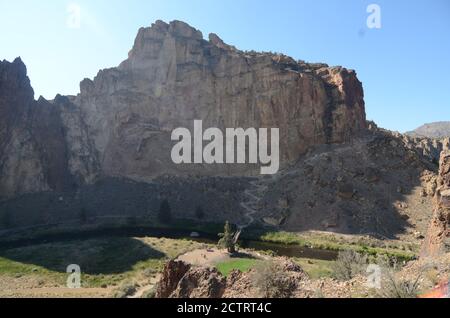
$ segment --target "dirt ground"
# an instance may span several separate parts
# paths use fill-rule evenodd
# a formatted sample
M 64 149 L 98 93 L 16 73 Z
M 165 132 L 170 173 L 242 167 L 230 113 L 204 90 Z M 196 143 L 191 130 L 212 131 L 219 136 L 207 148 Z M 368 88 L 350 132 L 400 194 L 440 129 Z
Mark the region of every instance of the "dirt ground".
M 80 288 L 74 289 L 55 287 L 51 287 L 49 288 L 41 288 L 19 289 L 6 289 L 0 291 L 0 298 L 106 298 L 111 297 L 112 292 L 112 288 Z
M 179 260 L 195 265 L 211 266 L 220 262 L 224 262 L 225 261 L 230 260 L 230 256 L 225 250 L 221 250 L 214 248 L 210 249 L 200 249 L 189 252 L 178 257 L 178 261 Z

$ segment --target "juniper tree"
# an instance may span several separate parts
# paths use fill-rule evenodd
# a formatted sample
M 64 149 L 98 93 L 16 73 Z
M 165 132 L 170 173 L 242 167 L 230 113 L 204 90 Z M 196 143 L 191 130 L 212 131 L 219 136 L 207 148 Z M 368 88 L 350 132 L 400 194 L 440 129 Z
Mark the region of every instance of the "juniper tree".
M 231 254 L 235 253 L 236 251 L 234 237 L 234 233 L 230 224 L 227 220 L 224 227 L 224 233 L 220 233 L 219 236 L 221 238 L 218 243 L 219 247 L 227 249 L 227 251 Z

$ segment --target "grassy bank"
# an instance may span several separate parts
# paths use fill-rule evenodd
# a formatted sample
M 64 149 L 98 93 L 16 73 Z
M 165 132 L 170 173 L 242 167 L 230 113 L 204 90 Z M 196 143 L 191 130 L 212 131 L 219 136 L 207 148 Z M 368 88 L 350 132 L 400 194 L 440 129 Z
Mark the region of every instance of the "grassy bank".
M 416 245 L 393 240 L 383 241 L 367 237 L 343 235 L 327 233 L 311 232 L 302 233 L 280 232 L 267 232 L 258 236 L 257 239 L 261 241 L 266 242 L 289 245 L 295 245 L 312 248 L 336 251 L 353 250 L 371 256 L 385 255 L 392 258 L 395 258 L 400 261 L 408 261 L 416 257 L 418 249 Z

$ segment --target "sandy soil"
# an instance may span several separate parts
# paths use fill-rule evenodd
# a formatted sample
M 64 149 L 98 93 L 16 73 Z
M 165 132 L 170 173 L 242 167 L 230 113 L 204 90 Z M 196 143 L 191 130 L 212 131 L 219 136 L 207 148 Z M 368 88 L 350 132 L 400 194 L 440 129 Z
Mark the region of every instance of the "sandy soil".
M 0 298 L 106 298 L 111 296 L 111 288 L 83 288 L 75 289 L 52 287 L 47 288 L 39 288 L 23 289 L 1 290 L 0 293 Z
M 189 252 L 178 257 L 178 261 L 179 260 L 195 265 L 211 266 L 220 262 L 226 261 L 231 259 L 229 254 L 225 250 L 221 250 L 214 248 L 209 249 L 200 249 Z

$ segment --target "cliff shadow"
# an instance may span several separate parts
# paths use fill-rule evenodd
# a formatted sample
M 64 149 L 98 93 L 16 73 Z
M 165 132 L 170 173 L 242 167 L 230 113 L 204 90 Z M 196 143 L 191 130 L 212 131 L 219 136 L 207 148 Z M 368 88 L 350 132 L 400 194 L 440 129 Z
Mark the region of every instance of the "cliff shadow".
M 113 237 L 105 237 L 105 238 L 82 240 L 58 241 L 7 249 L 0 249 L 0 257 L 24 264 L 39 266 L 49 270 L 61 273 L 66 273 L 67 266 L 74 264 L 79 265 L 82 273 L 95 275 L 102 274 L 120 274 L 132 270 L 137 263 L 152 260 L 164 260 L 165 254 L 145 244 L 141 241 L 133 238 Z

